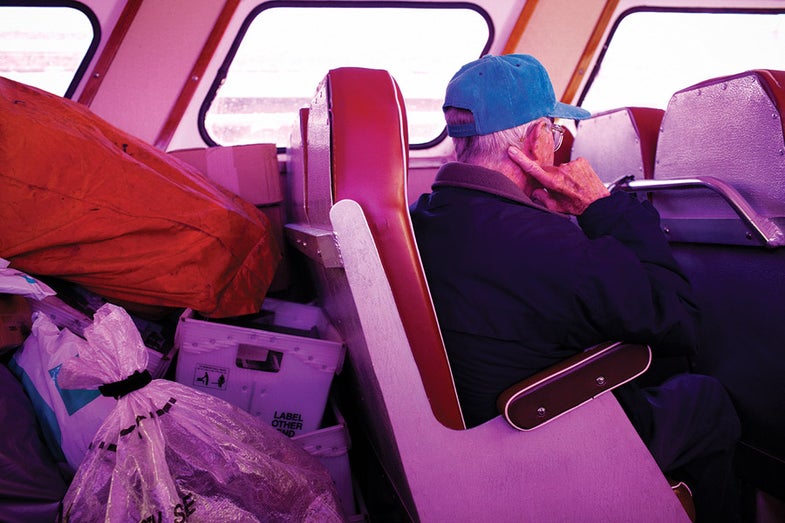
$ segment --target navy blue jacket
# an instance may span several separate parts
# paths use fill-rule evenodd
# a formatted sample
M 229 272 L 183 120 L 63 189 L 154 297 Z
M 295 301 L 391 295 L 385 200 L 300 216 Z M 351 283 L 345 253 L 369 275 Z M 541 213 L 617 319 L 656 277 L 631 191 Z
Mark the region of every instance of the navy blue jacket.
M 507 387 L 588 347 L 609 340 L 649 344 L 657 355 L 692 355 L 697 345 L 697 315 L 688 281 L 677 265 L 660 227 L 658 212 L 647 202 L 639 202 L 635 196 L 620 192 L 593 202 L 577 220 L 547 210 L 532 203 L 521 190 L 501 173 L 462 163 L 448 163 L 439 170 L 430 194 L 423 194 L 410 209 L 417 240 L 467 424 L 471 427 L 498 415 L 495 398 Z M 646 432 L 647 421 L 637 419 L 639 431 Z M 625 409 L 646 409 L 642 400 L 638 406 L 625 405 Z M 646 417 L 646 413 L 638 412 L 631 417 Z

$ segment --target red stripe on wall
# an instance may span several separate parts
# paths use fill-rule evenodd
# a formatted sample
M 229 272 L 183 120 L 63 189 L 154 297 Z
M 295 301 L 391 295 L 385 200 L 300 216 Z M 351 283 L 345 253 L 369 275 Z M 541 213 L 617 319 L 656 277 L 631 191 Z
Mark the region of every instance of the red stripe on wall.
M 239 0 L 227 0 L 208 38 L 185 83 L 154 144 L 158 149 L 165 150 L 172 138 L 176 129 L 194 94 L 199 82 L 202 78 L 211 59 L 239 3 Z
M 106 73 L 114 59 L 118 50 L 130 27 L 141 5 L 143 0 L 128 0 L 100 56 L 96 62 L 91 74 L 78 100 L 79 103 L 89 107 L 92 103 Z

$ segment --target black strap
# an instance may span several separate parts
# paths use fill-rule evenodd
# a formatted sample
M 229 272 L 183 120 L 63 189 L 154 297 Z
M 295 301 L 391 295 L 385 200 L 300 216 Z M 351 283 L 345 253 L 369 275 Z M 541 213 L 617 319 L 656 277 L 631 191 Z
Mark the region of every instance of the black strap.
M 117 399 L 133 391 L 140 389 L 152 381 L 152 377 L 149 371 L 145 370 L 141 372 L 137 370 L 130 376 L 123 380 L 99 386 L 99 391 L 103 396 L 112 397 Z

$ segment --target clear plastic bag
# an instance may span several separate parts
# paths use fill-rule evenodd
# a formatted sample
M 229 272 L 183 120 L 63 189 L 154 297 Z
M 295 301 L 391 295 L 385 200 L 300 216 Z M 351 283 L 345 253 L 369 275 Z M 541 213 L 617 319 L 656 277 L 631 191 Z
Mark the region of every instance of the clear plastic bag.
M 130 318 L 122 308 L 108 304 L 97 310 L 93 324 L 84 331 L 90 349 L 63 364 L 60 374 L 61 386 L 85 389 L 96 388 L 119 398 L 115 407 L 99 429 L 64 499 L 61 522 L 99 521 L 172 522 L 226 521 L 241 522 L 323 522 L 344 521 L 335 487 L 327 470 L 317 460 L 277 431 L 244 411 L 221 400 L 175 382 L 159 379 L 151 381 L 138 371 L 145 368 L 147 355 L 143 343 Z

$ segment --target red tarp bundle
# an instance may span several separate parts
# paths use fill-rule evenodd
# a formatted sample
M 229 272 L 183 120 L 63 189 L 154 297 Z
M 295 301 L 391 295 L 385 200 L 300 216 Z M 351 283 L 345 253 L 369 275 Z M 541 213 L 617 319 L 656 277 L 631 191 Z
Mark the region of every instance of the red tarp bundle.
M 234 316 L 258 312 L 280 259 L 280 251 L 265 215 L 253 205 L 215 184 L 191 167 L 112 126 L 75 102 L 0 77 L 0 256 L 10 261 L 12 267 L 31 274 L 54 276 L 79 284 L 105 298 L 147 305 L 190 308 L 210 317 Z

